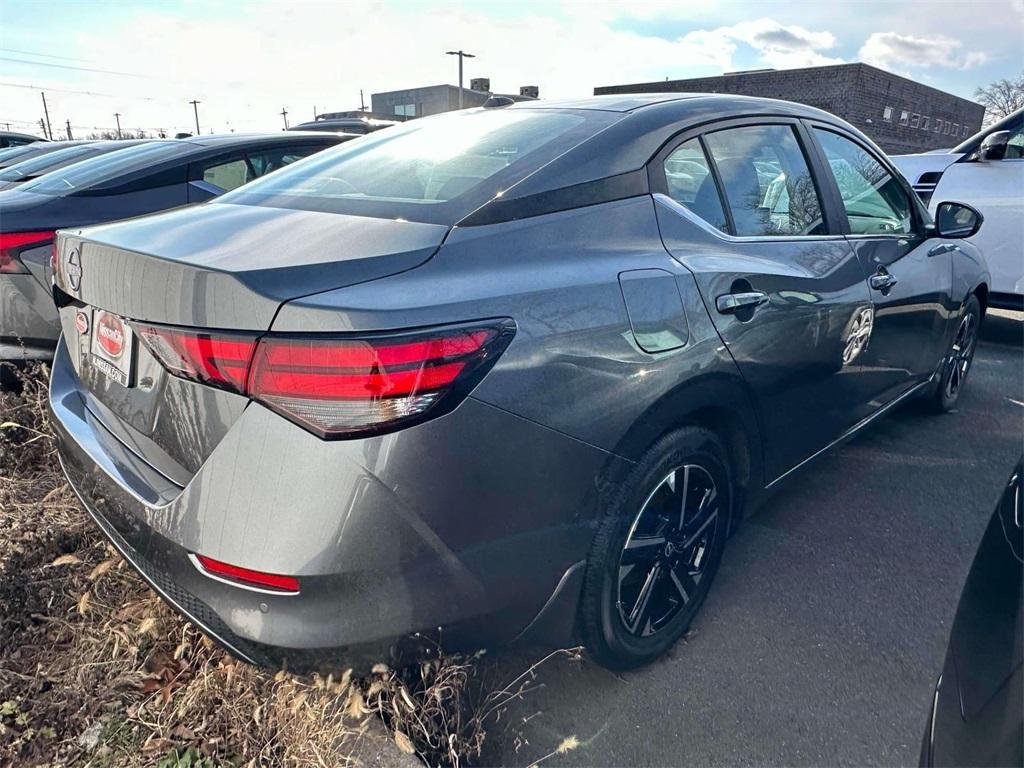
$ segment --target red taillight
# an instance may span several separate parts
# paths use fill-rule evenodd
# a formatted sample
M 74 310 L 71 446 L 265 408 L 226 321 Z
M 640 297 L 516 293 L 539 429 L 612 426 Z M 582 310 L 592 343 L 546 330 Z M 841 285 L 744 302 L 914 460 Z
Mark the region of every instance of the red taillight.
M 295 577 L 276 574 L 267 573 L 229 564 L 201 555 L 194 555 L 194 560 L 202 571 L 235 582 L 243 586 L 248 586 L 294 594 L 300 592 L 299 581 Z
M 243 392 L 249 366 L 256 344 L 256 338 L 250 335 L 232 334 L 205 334 L 160 326 L 135 324 L 134 327 L 164 367 L 172 374 L 212 386 Z
M 55 231 L 34 231 L 36 232 L 0 233 L 0 274 L 23 274 L 28 273 L 27 269 L 18 257 L 18 251 L 27 246 L 42 245 L 52 241 L 55 235 Z
M 177 376 L 247 395 L 324 438 L 391 430 L 420 419 L 429 411 L 431 416 L 450 411 L 477 383 L 511 339 L 515 326 L 507 320 L 479 326 L 357 338 L 316 336 L 219 334 L 139 324 L 133 327 L 166 369 Z
M 277 336 L 269 335 L 260 340 L 250 371 L 247 391 L 255 399 L 323 437 L 335 437 L 357 432 L 378 431 L 409 423 L 429 411 L 439 413 L 456 405 L 460 393 L 467 393 L 508 343 L 512 330 L 510 322 L 481 327 L 430 331 L 424 333 L 351 339 Z

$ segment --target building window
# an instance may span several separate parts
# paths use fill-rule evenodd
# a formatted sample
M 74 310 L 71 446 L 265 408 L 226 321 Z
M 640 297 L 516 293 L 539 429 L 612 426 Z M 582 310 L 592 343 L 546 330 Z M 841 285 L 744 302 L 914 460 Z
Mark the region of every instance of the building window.
M 953 123 L 952 135 L 957 136 L 959 135 L 960 131 L 960 125 L 957 123 Z
M 950 133 L 950 129 L 951 125 L 950 121 L 944 121 L 943 130 L 943 135 L 947 135 Z
M 934 127 L 934 131 L 936 134 L 940 133 L 942 128 L 943 120 L 937 117 Z
M 928 131 L 930 127 L 930 116 L 924 115 L 921 122 L 921 126 L 920 126 L 923 131 Z
M 900 114 L 899 124 L 902 126 L 907 126 L 909 122 L 909 112 L 903 109 Z
M 920 113 L 914 113 L 911 119 L 910 123 L 910 127 L 915 129 L 919 127 L 920 123 Z
M 969 130 L 967 125 L 962 126 L 962 136 L 963 138 L 967 138 L 969 134 Z
M 399 116 L 414 117 L 416 116 L 416 104 L 400 104 L 394 106 L 394 114 Z
M 892 122 L 894 109 L 890 106 L 885 106 L 883 112 L 883 120 L 886 122 Z

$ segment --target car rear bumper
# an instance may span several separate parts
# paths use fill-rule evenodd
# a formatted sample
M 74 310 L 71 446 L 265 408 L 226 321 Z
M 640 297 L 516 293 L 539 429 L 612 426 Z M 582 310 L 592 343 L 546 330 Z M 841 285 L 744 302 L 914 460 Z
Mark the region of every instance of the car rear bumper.
M 0 360 L 48 360 L 52 357 L 60 331 L 59 317 L 51 296 L 32 274 L 6 274 L 0 276 Z
M 324 442 L 257 405 L 249 406 L 185 488 L 178 488 L 122 443 L 89 411 L 63 343 L 55 358 L 49 398 L 62 466 L 79 498 L 111 541 L 164 599 L 239 657 L 261 665 L 307 668 L 330 662 L 371 663 L 409 634 L 440 629 L 446 649 L 510 641 L 529 625 L 571 627 L 582 562 L 590 545 L 602 476 L 621 471 L 622 459 L 471 399 L 444 417 L 398 433 L 361 440 Z M 299 595 L 267 594 L 217 580 L 196 569 L 191 554 L 199 554 L 247 568 L 299 577 Z M 534 621 L 541 613 L 570 615 L 568 622 Z M 569 637 L 540 637 L 546 642 L 567 642 Z

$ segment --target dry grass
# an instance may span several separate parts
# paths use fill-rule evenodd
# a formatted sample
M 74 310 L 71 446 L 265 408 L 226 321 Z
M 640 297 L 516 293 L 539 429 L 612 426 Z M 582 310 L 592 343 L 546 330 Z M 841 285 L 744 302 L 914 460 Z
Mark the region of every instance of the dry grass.
M 488 724 L 499 718 L 504 706 L 534 684 L 535 666 L 505 686 L 488 691 L 473 657 L 437 656 L 400 673 L 381 664 L 365 679 L 353 679 L 350 670 L 323 677 L 268 673 L 238 662 L 165 606 L 104 540 L 76 500 L 60 472 L 45 411 L 46 369 L 29 370 L 21 394 L 0 391 L 0 765 L 163 766 L 260 765 L 329 766 L 390 761 L 381 749 L 381 719 L 399 751 L 420 756 L 430 764 L 467 765 L 480 755 Z

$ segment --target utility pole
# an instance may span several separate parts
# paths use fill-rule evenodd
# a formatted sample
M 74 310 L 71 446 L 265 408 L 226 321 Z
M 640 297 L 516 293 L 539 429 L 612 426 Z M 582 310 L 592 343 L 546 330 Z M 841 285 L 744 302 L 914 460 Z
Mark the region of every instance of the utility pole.
M 53 140 L 52 129 L 50 126 L 50 119 L 48 113 L 48 109 L 45 97 L 45 92 L 41 92 L 42 101 L 44 108 L 44 112 L 46 124 L 46 128 L 45 132 L 50 140 Z
M 360 111 L 366 111 L 366 108 L 363 89 L 360 89 Z
M 195 119 L 196 129 L 196 136 L 200 135 L 200 131 L 199 124 L 197 107 L 198 103 L 202 103 L 197 100 L 193 100 L 189 102 L 194 108 Z
M 459 87 L 458 100 L 458 108 L 463 110 L 463 58 L 475 58 L 474 54 L 467 53 L 461 50 L 455 51 L 447 51 L 446 55 L 455 55 L 459 57 L 458 72 Z
M 46 129 L 45 120 L 42 118 L 40 118 L 39 123 L 43 136 L 46 137 Z
M 117 127 L 117 138 L 120 140 L 122 136 L 121 128 L 119 119 L 122 113 L 114 113 L 115 118 Z
M 69 118 L 66 122 L 66 128 L 67 136 L 68 140 L 73 140 L 72 130 L 71 129 L 70 121 Z
M 284 124 L 284 130 L 288 130 L 287 112 L 286 108 L 282 108 L 281 114 L 283 118 Z

